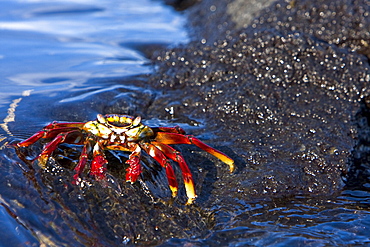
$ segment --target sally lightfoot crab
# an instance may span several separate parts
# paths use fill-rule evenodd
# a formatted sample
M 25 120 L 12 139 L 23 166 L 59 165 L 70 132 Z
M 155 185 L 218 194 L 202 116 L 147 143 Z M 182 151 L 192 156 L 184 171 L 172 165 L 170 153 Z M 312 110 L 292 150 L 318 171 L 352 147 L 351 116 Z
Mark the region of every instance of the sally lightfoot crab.
M 178 184 L 170 160 L 177 162 L 182 172 L 183 179 L 188 199 L 187 203 L 190 204 L 195 200 L 196 196 L 192 175 L 181 153 L 168 145 L 175 144 L 193 144 L 216 157 L 228 165 L 232 173 L 234 169 L 234 161 L 226 155 L 202 142 L 198 139 L 190 135 L 186 135 L 184 130 L 179 127 L 149 127 L 141 123 L 141 118 L 124 115 L 117 115 L 113 114 L 104 116 L 99 114 L 96 120 L 84 123 L 76 122 L 63 123 L 53 122 L 29 138 L 19 143 L 15 144 L 17 148 L 30 146 L 42 138 L 52 139 L 43 149 L 37 158 L 41 164 L 45 164 L 50 156 L 60 143 L 65 143 L 79 145 L 83 146 L 79 160 L 75 168 L 75 173 L 74 177 L 77 184 L 80 180 L 80 175 L 84 171 L 86 164 L 90 164 L 90 174 L 98 179 L 104 179 L 107 161 L 104 154 L 105 149 L 131 152 L 129 158 L 126 162 L 129 166 L 127 169 L 126 178 L 127 182 L 135 182 L 142 171 L 140 163 L 140 156 L 142 149 L 158 162 L 165 169 L 169 186 L 172 192 L 173 197 L 177 196 Z

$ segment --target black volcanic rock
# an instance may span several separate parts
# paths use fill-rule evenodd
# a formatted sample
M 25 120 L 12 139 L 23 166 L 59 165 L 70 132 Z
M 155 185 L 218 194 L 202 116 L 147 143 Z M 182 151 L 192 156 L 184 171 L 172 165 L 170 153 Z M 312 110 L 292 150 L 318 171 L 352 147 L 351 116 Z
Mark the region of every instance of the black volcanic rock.
M 353 42 L 368 39 L 369 15 L 368 1 L 349 1 L 332 3 L 332 1 L 292 1 L 288 3 L 279 1 L 266 9 L 247 27 L 231 21 L 234 17 L 225 15 L 215 19 L 215 10 L 223 9 L 226 14 L 229 1 L 204 1 L 190 13 L 193 23 L 199 23 L 194 13 L 202 13 L 203 25 L 198 28 L 206 27 L 204 35 L 197 29 L 195 36 L 202 39 L 164 52 L 154 57 L 158 70 L 157 76 L 153 77 L 151 84 L 167 93 L 165 105 L 176 105 L 176 116 L 185 116 L 191 119 L 200 119 L 206 131 L 215 135 L 211 142 L 230 148 L 225 152 L 237 159 L 237 172 L 229 176 L 226 169 L 220 170 L 212 191 L 213 199 L 218 202 L 238 198 L 264 197 L 273 195 L 288 196 L 299 193 L 324 195 L 337 192 L 343 188 L 343 175 L 347 173 L 352 159 L 351 153 L 356 144 L 357 126 L 353 120 L 360 107 L 361 102 L 370 94 L 369 83 L 370 79 L 368 58 L 356 51 L 367 49 L 364 42 Z M 235 28 L 225 30 L 219 26 Z M 225 20 L 228 16 L 227 26 Z

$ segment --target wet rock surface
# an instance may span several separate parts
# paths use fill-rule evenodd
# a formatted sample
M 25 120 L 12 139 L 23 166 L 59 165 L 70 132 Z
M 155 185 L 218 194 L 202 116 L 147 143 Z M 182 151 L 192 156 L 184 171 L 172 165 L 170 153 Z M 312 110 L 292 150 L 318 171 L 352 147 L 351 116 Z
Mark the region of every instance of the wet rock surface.
M 308 1 L 295 1 L 281 2 L 273 5 L 267 9 L 253 22 L 252 26 L 267 28 L 272 28 L 283 31 L 294 32 L 296 31 L 303 32 L 328 43 L 341 47 L 345 47 L 352 51 L 364 54 L 369 58 L 369 47 L 370 33 L 365 31 L 370 29 L 369 16 L 369 9 L 370 3 L 368 0 L 344 1 L 331 1 L 322 0 L 314 2 Z M 280 11 L 285 8 L 287 11 Z
M 180 201 L 171 201 L 166 178 L 159 167 L 145 159 L 145 163 L 153 166 L 144 166 L 145 170 L 137 183 L 131 184 L 125 182 L 125 173 L 121 159 L 127 159 L 127 157 L 114 155 L 106 153 L 110 162 L 108 167 L 107 180 L 99 181 L 86 175 L 80 185 L 75 185 L 73 177 L 74 173 L 71 162 L 78 159 L 79 153 L 75 148 L 62 145 L 42 168 L 38 162 L 32 162 L 29 158 L 35 158 L 43 146 L 36 144 L 29 148 L 17 150 L 23 162 L 14 162 L 1 181 L 3 188 L 2 195 L 12 199 L 2 205 L 14 214 L 23 219 L 22 226 L 32 229 L 36 228 L 37 232 L 31 232 L 40 242 L 50 246 L 56 246 L 71 245 L 70 240 L 74 239 L 73 246 L 114 246 L 140 244 L 147 246 L 157 245 L 173 237 L 189 239 L 195 236 L 205 236 L 214 225 L 214 217 L 211 212 L 205 210 L 195 205 L 185 206 L 186 196 L 181 192 L 179 196 Z M 15 190 L 21 190 L 25 192 L 22 197 L 17 197 Z M 31 213 L 37 217 L 26 217 Z M 8 158 L 14 154 L 10 152 Z M 4 162 L 1 156 L 0 162 Z
M 217 10 L 227 8 L 228 1 L 204 1 L 190 14 L 194 23 L 203 23 L 207 31 L 198 35 L 203 40 L 196 40 L 190 44 L 164 52 L 155 57 L 159 75 L 150 83 L 168 93 L 168 106 L 176 101 L 176 114 L 185 115 L 192 119 L 201 119 L 205 129 L 215 134 L 212 142 L 229 147 L 226 153 L 236 158 L 238 170 L 231 175 L 219 170 L 210 201 L 217 203 L 257 197 L 287 196 L 299 193 L 307 194 L 326 195 L 337 192 L 344 186 L 343 177 L 347 172 L 352 159 L 351 152 L 356 144 L 357 128 L 354 119 L 362 100 L 369 95 L 369 65 L 367 57 L 359 52 L 367 49 L 369 14 L 368 1 L 333 2 L 329 1 L 277 1 L 265 10 L 246 28 L 225 30 L 225 27 L 238 26 L 229 20 L 215 18 Z M 193 15 L 202 11 L 202 20 Z M 208 10 L 210 23 L 205 17 Z

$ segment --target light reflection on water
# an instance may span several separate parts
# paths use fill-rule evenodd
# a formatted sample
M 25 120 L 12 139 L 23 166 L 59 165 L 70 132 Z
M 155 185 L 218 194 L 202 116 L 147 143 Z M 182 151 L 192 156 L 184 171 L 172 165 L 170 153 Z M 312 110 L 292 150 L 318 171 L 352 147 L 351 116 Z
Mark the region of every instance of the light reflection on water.
M 254 203 L 245 206 L 244 212 L 240 211 L 229 221 L 230 225 L 221 227 L 206 238 L 197 240 L 175 239 L 169 240 L 161 246 L 182 246 L 186 245 L 199 246 L 332 246 L 366 244 L 370 244 L 370 236 L 368 232 L 370 225 L 370 218 L 369 205 L 370 193 L 365 191 L 353 190 L 347 190 L 342 192 L 340 196 L 329 199 L 305 198 L 301 197 L 293 198 L 289 200 L 282 200 Z M 216 211 L 216 215 L 223 213 Z
M 11 101 L 11 96 L 20 95 L 22 91 L 27 90 L 41 91 L 68 90 L 84 83 L 91 78 L 122 77 L 152 72 L 151 67 L 145 65 L 148 61 L 141 51 L 123 46 L 127 44 L 137 42 L 143 45 L 159 44 L 168 45 L 187 41 L 187 35 L 183 29 L 184 19 L 170 8 L 158 2 L 146 0 L 134 1 L 115 1 L 61 1 L 57 2 L 41 1 L 2 1 L 2 10 L 0 14 L 0 85 L 2 89 L 0 93 L 0 108 Z
M 91 95 L 95 93 L 89 89 L 96 88 L 97 94 L 107 86 L 98 81 L 91 85 L 92 80 L 111 78 L 123 78 L 129 76 L 151 73 L 153 69 L 148 65 L 148 59 L 142 51 L 128 45 L 138 42 L 142 47 L 160 44 L 164 46 L 187 41 L 187 34 L 183 29 L 184 19 L 172 9 L 158 2 L 148 0 L 132 1 L 60 1 L 56 2 L 44 1 L 22 1 L 10 0 L 1 2 L 0 23 L 0 122 L 4 128 L 0 128 L 0 140 L 9 134 L 8 122 L 14 122 L 14 114 L 21 124 L 37 114 L 40 120 L 34 119 L 38 123 L 43 123 L 54 120 L 52 115 L 43 117 L 43 113 L 48 111 L 53 112 L 53 105 L 57 102 L 67 101 L 66 94 L 77 91 L 82 92 L 80 96 L 74 94 L 72 98 L 82 98 L 87 89 Z M 33 105 L 32 109 L 20 110 L 17 106 L 27 103 Z M 43 104 L 36 106 L 38 101 Z M 25 97 L 25 91 L 30 93 Z

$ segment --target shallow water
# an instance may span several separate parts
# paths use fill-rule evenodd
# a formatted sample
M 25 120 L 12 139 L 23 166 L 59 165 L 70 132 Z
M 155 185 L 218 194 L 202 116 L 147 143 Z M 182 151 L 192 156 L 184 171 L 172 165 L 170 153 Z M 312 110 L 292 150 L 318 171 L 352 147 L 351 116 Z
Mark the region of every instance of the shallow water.
M 130 112 L 130 108 L 144 106 L 134 111 L 145 113 L 145 103 L 159 93 L 146 84 L 145 75 L 153 72 L 146 54 L 158 47 L 170 46 L 188 42 L 184 17 L 159 1 L 59 1 L 52 4 L 48 1 L 4 1 L 0 15 L 0 145 L 28 137 L 47 123 L 55 120 L 72 121 L 84 121 L 94 118 L 97 113 L 116 109 L 117 102 L 122 102 L 122 111 Z M 214 224 L 207 234 L 200 234 L 186 239 L 178 238 L 164 240 L 163 246 L 255 246 L 317 246 L 356 245 L 370 243 L 369 231 L 370 227 L 369 192 L 358 190 L 345 190 L 340 195 L 329 198 L 307 198 L 301 197 L 249 202 L 241 200 L 239 204 L 210 209 L 215 219 Z M 79 232 L 78 236 L 97 237 L 85 229 L 87 223 L 70 212 L 71 208 L 64 204 L 55 192 L 46 192 L 38 186 L 43 183 L 36 173 L 40 170 L 30 169 L 17 158 L 13 150 L 3 146 L 0 152 L 0 160 L 2 180 L 0 184 L 0 237 L 2 246 L 37 246 L 42 243 L 52 247 L 77 237 L 70 232 Z M 121 244 L 131 244 L 130 240 L 121 235 Z M 108 236 L 101 236 L 101 243 L 110 244 Z M 82 241 L 78 241 L 70 246 L 80 246 Z M 150 120 L 151 126 L 161 121 Z
M 299 197 L 288 200 L 278 200 L 274 201 L 253 203 L 241 208 L 229 222 L 226 230 L 224 224 L 221 229 L 214 232 L 205 239 L 189 241 L 190 240 L 171 240 L 162 246 L 176 246 L 179 244 L 191 243 L 195 246 L 355 246 L 370 243 L 369 231 L 370 215 L 369 209 L 370 193 L 356 190 L 346 190 L 339 196 L 334 198 L 318 199 Z
M 0 118 L 4 119 L 7 114 L 7 109 L 13 100 L 26 97 L 59 97 L 55 99 L 48 99 L 52 102 L 65 97 L 61 94 L 85 90 L 89 90 L 90 94 L 107 87 L 101 83 L 91 83 L 91 81 L 117 77 L 121 78 L 152 72 L 144 53 L 146 48 L 155 45 L 167 46 L 187 41 L 187 35 L 183 28 L 184 20 L 181 16 L 159 2 L 143 0 L 134 2 L 128 1 L 61 1 L 50 3 L 46 1 L 2 1 L 2 10 L 0 14 L 0 68 L 1 80 L 0 105 L 1 109 Z

